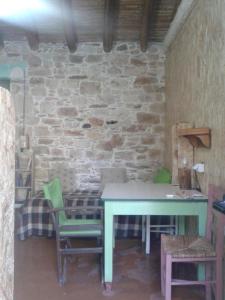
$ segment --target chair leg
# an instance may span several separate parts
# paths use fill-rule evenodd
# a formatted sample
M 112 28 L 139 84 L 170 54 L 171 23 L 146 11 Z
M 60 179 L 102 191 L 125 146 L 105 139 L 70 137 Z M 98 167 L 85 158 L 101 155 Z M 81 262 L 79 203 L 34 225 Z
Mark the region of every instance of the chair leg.
M 113 223 L 113 250 L 115 248 L 115 244 L 116 234 L 116 221 L 114 216 Z
M 151 243 L 150 234 L 151 234 L 150 225 L 151 219 L 150 221 L 150 216 L 148 216 L 150 215 L 146 216 L 146 254 L 150 254 L 150 246 L 151 248 L 150 241 Z
M 170 235 L 172 235 L 176 232 L 175 231 L 173 227 L 174 223 L 175 219 L 174 221 L 174 216 L 169 216 L 169 225 L 171 226 L 170 229 Z
M 66 281 L 67 269 L 67 256 L 63 256 L 63 265 L 62 280 L 62 285 L 64 285 Z
M 71 242 L 69 238 L 68 239 L 67 237 L 66 242 L 68 248 L 72 248 L 72 246 Z
M 175 228 L 175 235 L 178 235 L 178 216 L 174 216 Z
M 156 222 L 157 226 L 161 226 L 159 225 L 162 224 L 162 216 L 158 216 L 160 215 L 156 216 Z M 158 227 L 158 229 L 155 234 L 157 238 L 160 236 L 160 227 Z
M 58 277 L 58 281 L 60 285 L 63 285 L 63 275 L 62 260 L 62 256 L 59 251 L 58 249 L 57 252 L 57 261 Z
M 103 254 L 101 254 L 103 253 L 99 254 L 100 269 L 100 273 L 101 283 L 104 284 L 104 265 L 103 258 Z
M 160 264 L 161 268 L 161 292 L 164 297 L 165 295 L 165 279 L 164 281 L 165 277 L 165 254 L 161 243 L 161 266 Z
M 216 264 L 216 289 L 215 294 L 216 292 L 215 299 L 218 300 L 222 300 L 223 298 L 223 290 L 224 286 L 223 281 L 223 266 L 224 246 L 224 225 L 222 226 L 218 226 L 218 224 L 223 224 L 223 216 L 224 215 L 220 214 L 217 226 L 217 231 L 216 235 L 217 239 L 216 244 L 216 257 L 217 255 Z
M 67 238 L 65 242 L 66 242 L 65 246 L 68 248 L 72 248 L 72 246 L 71 242 L 69 238 Z M 75 259 L 73 255 L 69 255 L 68 258 L 68 259 L 71 263 L 75 261 Z
M 56 242 L 57 252 L 57 265 L 58 277 L 58 281 L 61 287 L 64 283 L 64 276 L 63 271 L 64 273 L 64 268 L 63 263 L 64 265 L 63 258 L 63 257 L 60 251 L 61 249 L 61 241 L 57 238 Z
M 212 298 L 212 292 L 211 285 L 210 283 L 206 283 L 205 286 L 205 290 L 206 300 L 211 300 Z M 211 278 L 211 268 L 212 266 L 208 263 L 209 264 L 205 264 L 205 278 L 206 280 L 210 280 Z
M 146 230 L 145 225 L 145 221 L 146 217 L 144 216 L 142 216 L 142 241 L 144 244 L 145 240 L 145 232 Z
M 165 274 L 166 272 L 165 277 L 165 300 L 171 300 L 171 289 L 172 273 L 172 260 L 171 255 L 167 254 L 166 255 L 166 260 L 165 264 L 166 264 Z

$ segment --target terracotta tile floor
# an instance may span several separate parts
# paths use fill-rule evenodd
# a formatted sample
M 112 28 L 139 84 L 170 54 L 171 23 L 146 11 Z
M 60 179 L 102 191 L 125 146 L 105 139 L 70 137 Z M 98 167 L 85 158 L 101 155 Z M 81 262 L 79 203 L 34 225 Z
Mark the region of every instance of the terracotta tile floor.
M 160 251 L 159 242 L 155 242 L 151 255 L 146 256 L 139 240 L 123 240 L 117 241 L 114 260 L 114 277 L 113 290 L 110 295 L 106 294 L 102 285 L 99 270 L 97 256 L 91 255 L 76 256 L 73 262 L 68 265 L 68 272 L 67 281 L 64 287 L 59 287 L 56 278 L 56 270 L 55 243 L 54 239 L 36 238 L 30 238 L 24 241 L 15 240 L 15 290 L 14 300 L 60 300 L 65 299 L 70 300 L 75 299 L 90 300 L 88 299 L 99 300 L 109 298 L 113 300 L 162 300 L 160 289 L 159 255 Z M 175 287 L 173 290 L 173 300 L 204 300 L 204 292 L 202 288 L 184 287 Z

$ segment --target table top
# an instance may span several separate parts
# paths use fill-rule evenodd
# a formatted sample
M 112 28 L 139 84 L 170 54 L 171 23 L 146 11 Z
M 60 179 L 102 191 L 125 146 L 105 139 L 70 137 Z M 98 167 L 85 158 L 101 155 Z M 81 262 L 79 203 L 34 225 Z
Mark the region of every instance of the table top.
M 106 184 L 101 197 L 103 201 L 122 200 L 145 200 L 149 201 L 154 200 L 164 200 L 162 201 L 169 200 L 167 201 L 175 200 L 179 201 L 180 200 L 191 200 L 203 202 L 207 201 L 207 197 L 201 193 L 195 190 L 180 190 L 179 186 L 170 184 L 159 184 L 139 182 L 129 182 L 127 183 L 112 183 Z

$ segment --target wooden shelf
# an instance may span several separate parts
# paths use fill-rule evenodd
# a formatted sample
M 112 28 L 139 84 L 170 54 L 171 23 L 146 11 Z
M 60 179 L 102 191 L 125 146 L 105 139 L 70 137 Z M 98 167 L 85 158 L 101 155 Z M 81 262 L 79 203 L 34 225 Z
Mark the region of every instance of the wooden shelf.
M 20 168 L 22 169 L 15 169 L 16 172 L 23 172 L 28 173 L 32 173 L 32 171 L 30 170 L 24 169 Z
M 189 141 L 193 147 L 203 147 L 210 148 L 211 142 L 211 132 L 209 128 L 186 128 L 184 129 L 178 129 L 178 136 L 182 136 L 186 138 L 188 138 Z
M 34 152 L 31 150 L 26 150 L 22 151 L 18 151 L 14 154 L 16 154 L 16 158 L 15 160 L 16 164 L 15 175 L 15 201 L 16 203 L 23 202 L 23 203 L 33 195 L 34 189 Z
M 17 186 L 14 188 L 19 189 L 32 189 L 32 186 Z

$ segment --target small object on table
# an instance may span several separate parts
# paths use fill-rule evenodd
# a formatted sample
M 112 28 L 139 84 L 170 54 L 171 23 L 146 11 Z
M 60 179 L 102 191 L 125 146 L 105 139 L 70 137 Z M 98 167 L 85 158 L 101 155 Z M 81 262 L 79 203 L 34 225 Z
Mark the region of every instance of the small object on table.
M 179 168 L 178 171 L 179 185 L 181 189 L 191 189 L 191 170 L 185 167 L 183 168 Z

